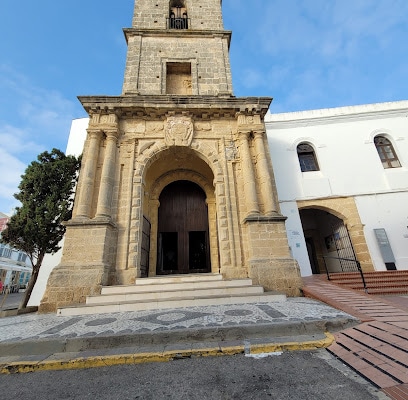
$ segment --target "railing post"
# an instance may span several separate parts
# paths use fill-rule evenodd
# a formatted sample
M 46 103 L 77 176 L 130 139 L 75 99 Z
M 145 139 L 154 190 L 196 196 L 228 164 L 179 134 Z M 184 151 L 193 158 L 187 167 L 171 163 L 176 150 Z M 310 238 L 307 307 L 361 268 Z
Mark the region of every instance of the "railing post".
M 330 275 L 328 270 L 326 260 L 324 256 L 323 258 L 324 264 L 327 276 L 327 278 L 330 282 Z
M 328 278 L 329 281 L 330 279 L 330 274 L 329 274 L 326 262 L 326 258 L 336 259 L 338 260 L 351 261 L 356 263 L 358 271 L 359 271 L 362 281 L 364 290 L 368 295 L 368 290 L 363 272 L 361 266 L 360 262 L 358 260 L 339 257 L 323 256 L 324 264 Z
M 362 280 L 365 293 L 369 294 L 368 293 L 368 288 L 367 288 L 363 272 L 361 266 L 360 262 L 356 260 L 358 270 L 359 270 Z

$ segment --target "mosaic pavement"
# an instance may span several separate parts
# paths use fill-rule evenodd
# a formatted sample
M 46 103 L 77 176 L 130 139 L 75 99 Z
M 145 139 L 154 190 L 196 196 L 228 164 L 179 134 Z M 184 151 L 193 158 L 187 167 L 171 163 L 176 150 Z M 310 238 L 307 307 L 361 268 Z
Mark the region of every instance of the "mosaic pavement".
M 51 314 L 42 315 L 32 314 L 10 317 L 0 319 L 0 343 L 22 340 L 30 340 L 44 338 L 69 338 L 95 336 L 122 335 L 135 333 L 160 332 L 186 328 L 219 327 L 271 323 L 300 322 L 304 321 L 333 320 L 340 318 L 352 318 L 351 316 L 317 301 L 305 298 L 289 298 L 286 302 L 196 307 L 177 309 L 102 314 L 86 316 L 70 316 L 64 317 Z

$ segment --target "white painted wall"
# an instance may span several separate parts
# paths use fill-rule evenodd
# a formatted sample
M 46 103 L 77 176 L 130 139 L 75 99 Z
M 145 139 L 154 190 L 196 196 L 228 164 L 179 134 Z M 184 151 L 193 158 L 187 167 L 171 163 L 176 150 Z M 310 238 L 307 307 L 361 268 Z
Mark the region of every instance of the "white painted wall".
M 58 265 L 61 261 L 64 238 L 60 243 L 61 249 L 54 255 L 47 254 L 44 258 L 36 284 L 33 289 L 28 306 L 37 306 L 39 305 L 44 294 L 49 276 L 54 267 Z M 77 157 L 82 154 L 87 132 L 86 131 L 89 122 L 89 118 L 82 118 L 80 119 L 76 119 L 72 121 L 69 137 L 66 150 L 66 155 L 73 155 Z
M 408 191 L 403 192 L 382 194 L 376 194 L 356 197 L 356 202 L 358 210 L 364 225 L 364 231 L 371 256 L 377 270 L 386 270 L 374 232 L 374 229 L 382 228 L 386 231 L 396 262 L 397 269 L 408 270 Z
M 298 238 L 291 235 L 291 230 L 301 230 L 300 216 L 293 211 L 297 200 L 307 200 L 341 196 L 352 196 L 356 198 L 356 202 L 365 230 L 366 239 L 376 270 L 385 269 L 373 231 L 374 228 L 385 228 L 397 261 L 397 269 L 408 269 L 408 134 L 408 101 L 278 114 L 267 114 L 266 119 L 267 133 L 282 213 L 287 216 L 288 238 L 294 256 L 299 262 L 303 276 L 311 274 L 307 252 L 293 250 L 305 247 L 304 240 L 298 248 Z M 392 143 L 401 163 L 402 168 L 384 169 L 381 163 L 373 141 L 374 137 L 379 134 L 385 135 Z M 301 172 L 297 155 L 297 145 L 303 141 L 313 145 L 321 171 Z

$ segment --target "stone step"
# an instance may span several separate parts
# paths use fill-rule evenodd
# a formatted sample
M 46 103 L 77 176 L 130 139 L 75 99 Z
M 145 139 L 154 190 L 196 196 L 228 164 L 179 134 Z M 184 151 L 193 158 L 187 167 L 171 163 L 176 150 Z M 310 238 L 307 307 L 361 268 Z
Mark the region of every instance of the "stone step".
M 111 286 L 103 287 L 101 293 L 102 295 L 113 294 L 138 293 L 143 293 L 157 291 L 159 292 L 164 291 L 187 290 L 196 289 L 219 288 L 238 287 L 252 286 L 252 280 L 248 278 L 244 279 L 226 280 L 203 280 L 205 279 L 193 280 L 168 282 L 161 280 L 163 279 L 146 278 L 151 283 L 145 283 L 141 284 L 138 282 L 143 280 L 141 279 L 136 280 L 136 285 L 116 286 Z
M 224 305 L 257 303 L 274 302 L 279 302 L 286 301 L 286 295 L 278 292 L 267 292 L 261 294 L 241 296 L 243 295 L 233 295 L 221 297 L 217 296 L 195 297 L 195 296 L 176 299 L 171 299 L 164 301 L 151 301 L 129 302 L 110 304 L 100 304 L 96 305 L 86 304 L 81 306 L 73 307 L 58 308 L 57 314 L 63 316 L 83 315 L 135 311 L 157 310 L 198 306 Z
M 112 304 L 120 302 L 143 301 L 166 301 L 170 299 L 197 297 L 218 296 L 220 297 L 234 295 L 254 295 L 263 293 L 263 287 L 259 286 L 245 285 L 247 286 L 232 286 L 235 281 L 224 281 L 219 283 L 227 284 L 219 287 L 209 287 L 197 288 L 197 283 L 187 283 L 193 287 L 179 288 L 180 284 L 156 285 L 150 285 L 142 288 L 147 289 L 150 287 L 151 291 L 147 291 L 122 293 L 103 294 L 98 296 L 88 296 L 86 300 L 86 304 Z M 159 286 L 162 290 L 152 290 L 151 286 Z M 228 285 L 229 282 L 231 286 Z
M 223 279 L 222 274 L 206 273 L 200 274 L 192 274 L 176 275 L 158 276 L 146 278 L 136 278 L 136 285 L 164 284 L 171 283 L 191 282 L 206 281 L 222 281 Z

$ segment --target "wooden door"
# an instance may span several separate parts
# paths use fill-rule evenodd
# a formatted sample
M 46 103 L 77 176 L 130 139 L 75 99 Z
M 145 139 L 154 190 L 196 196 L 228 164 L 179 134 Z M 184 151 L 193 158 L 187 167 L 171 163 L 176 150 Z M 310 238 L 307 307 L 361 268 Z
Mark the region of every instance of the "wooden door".
M 197 184 L 187 181 L 175 181 L 164 188 L 159 198 L 160 204 L 158 215 L 158 241 L 157 274 L 177 274 L 210 272 L 210 266 L 208 228 L 208 213 L 205 193 Z

